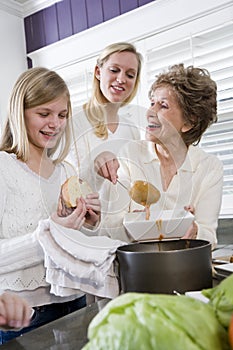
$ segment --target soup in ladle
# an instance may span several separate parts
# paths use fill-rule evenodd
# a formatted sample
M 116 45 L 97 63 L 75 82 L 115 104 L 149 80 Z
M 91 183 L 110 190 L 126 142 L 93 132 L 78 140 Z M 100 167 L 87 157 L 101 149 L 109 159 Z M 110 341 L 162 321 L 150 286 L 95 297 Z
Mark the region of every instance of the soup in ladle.
M 150 214 L 150 208 L 151 204 L 155 204 L 160 198 L 160 192 L 155 186 L 148 182 L 147 181 L 137 180 L 132 185 L 129 191 L 130 196 L 135 202 L 144 206 L 146 210 L 146 220 L 149 220 Z

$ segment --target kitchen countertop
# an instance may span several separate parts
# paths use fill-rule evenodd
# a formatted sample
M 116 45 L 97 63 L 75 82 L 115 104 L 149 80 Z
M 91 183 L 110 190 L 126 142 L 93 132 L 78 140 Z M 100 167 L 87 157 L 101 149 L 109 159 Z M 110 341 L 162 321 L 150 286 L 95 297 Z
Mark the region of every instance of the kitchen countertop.
M 25 334 L 0 346 L 1 350 L 7 349 L 10 350 L 53 350 L 81 350 L 87 342 L 87 331 L 89 323 L 94 317 L 109 301 L 109 299 L 103 299 L 84 308 L 64 317 L 45 325 L 35 330 Z M 226 253 L 231 256 L 233 252 L 233 245 L 219 245 L 212 256 L 216 258 Z M 213 287 L 217 285 L 221 280 L 214 278 L 213 281 Z
M 81 350 L 87 342 L 87 331 L 89 323 L 94 317 L 109 301 L 109 299 L 103 299 L 71 314 L 36 329 L 23 335 L 0 346 L 1 350 L 7 349 L 8 350 L 74 350 Z M 219 279 L 213 279 L 213 287 L 219 283 Z

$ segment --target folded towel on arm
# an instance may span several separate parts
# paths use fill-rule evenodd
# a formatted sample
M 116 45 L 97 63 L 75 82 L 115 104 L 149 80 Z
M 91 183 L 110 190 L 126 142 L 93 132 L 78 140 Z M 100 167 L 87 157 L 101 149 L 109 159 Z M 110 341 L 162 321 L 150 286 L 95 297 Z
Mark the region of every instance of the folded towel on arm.
M 127 243 L 118 240 L 114 240 L 108 237 L 102 236 L 88 236 L 79 231 L 63 227 L 57 224 L 50 219 L 40 221 L 38 229 L 38 238 L 45 255 L 46 280 L 51 286 L 51 293 L 60 296 L 67 296 L 72 295 L 78 290 L 101 297 L 113 298 L 119 295 L 119 287 L 118 278 L 114 264 L 116 249 L 120 246 Z

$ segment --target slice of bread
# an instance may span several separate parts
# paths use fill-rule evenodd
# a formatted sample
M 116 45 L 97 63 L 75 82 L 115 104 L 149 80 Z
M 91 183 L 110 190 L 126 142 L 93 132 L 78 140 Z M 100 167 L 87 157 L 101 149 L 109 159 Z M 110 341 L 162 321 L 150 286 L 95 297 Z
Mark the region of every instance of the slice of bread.
M 87 194 L 88 194 L 93 192 L 91 188 L 88 183 L 82 180 L 77 176 L 72 176 L 66 180 L 62 186 L 61 189 L 62 198 L 66 207 L 69 208 L 74 208 L 77 206 L 76 201 L 77 199 L 81 197 L 81 196 L 85 198 Z

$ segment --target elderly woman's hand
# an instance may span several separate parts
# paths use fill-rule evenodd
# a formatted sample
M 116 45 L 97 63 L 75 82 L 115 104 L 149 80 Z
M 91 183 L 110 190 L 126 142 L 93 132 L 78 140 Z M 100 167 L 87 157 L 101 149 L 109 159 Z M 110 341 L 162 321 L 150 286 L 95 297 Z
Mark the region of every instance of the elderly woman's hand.
M 189 228 L 185 234 L 182 238 L 185 239 L 196 239 L 197 237 L 198 227 L 194 220 L 192 224 Z M 195 210 L 193 206 L 191 205 L 187 205 L 189 206 L 185 206 L 184 209 L 194 215 L 195 214 Z
M 101 153 L 95 158 L 94 163 L 95 169 L 98 174 L 103 177 L 115 184 L 118 178 L 117 171 L 118 170 L 120 165 L 116 156 L 116 155 L 111 152 L 107 151 Z
M 192 225 L 189 228 L 185 234 L 182 238 L 183 239 L 195 239 L 197 238 L 197 234 L 198 228 L 197 224 L 193 221 Z

